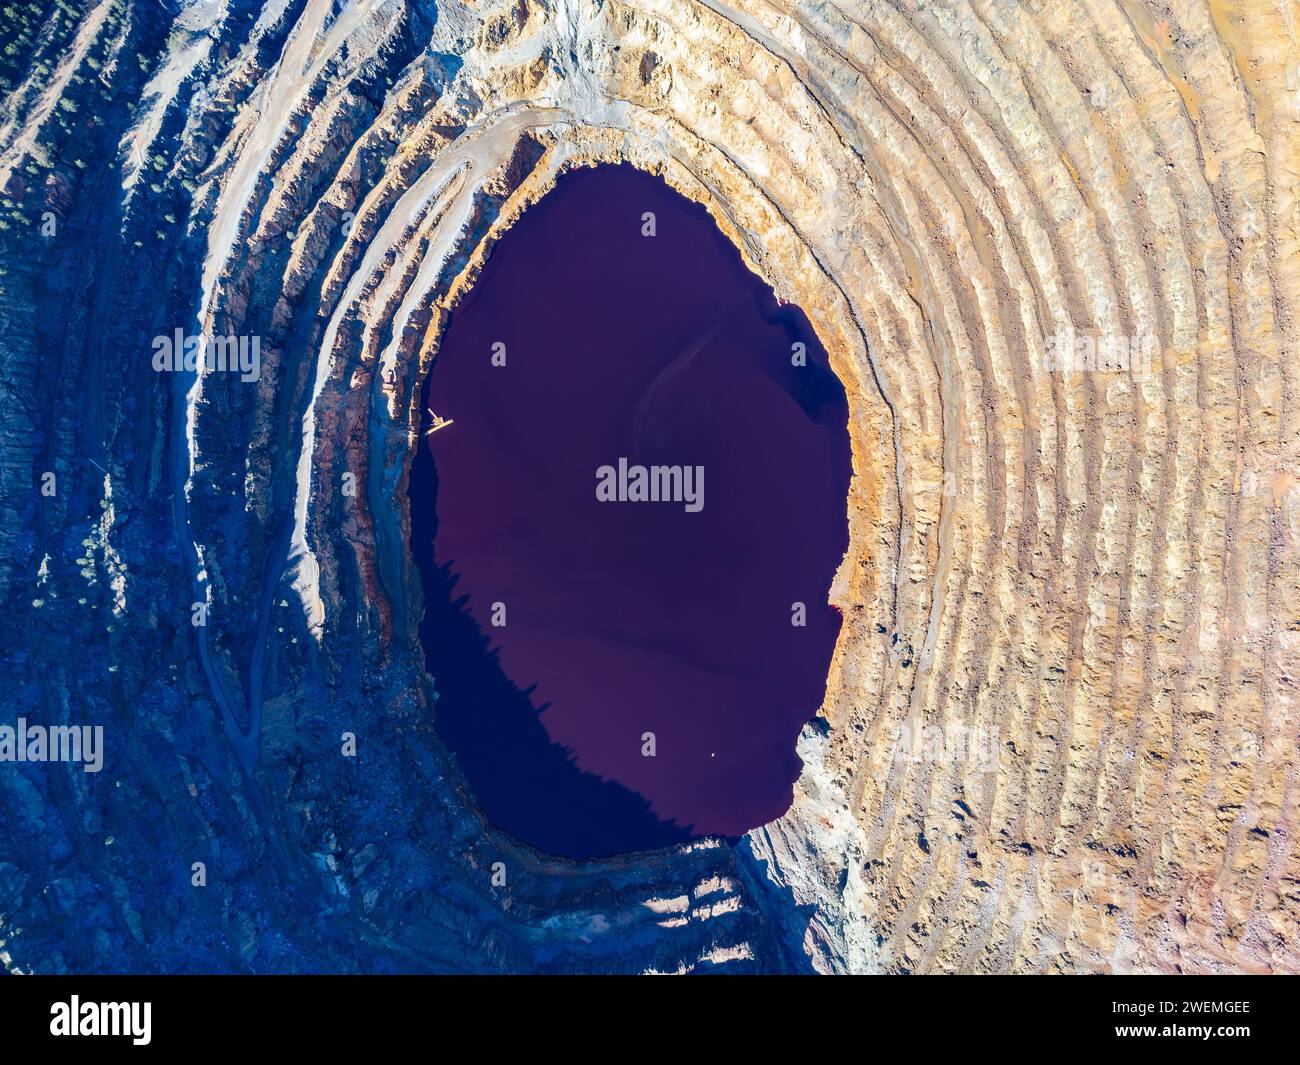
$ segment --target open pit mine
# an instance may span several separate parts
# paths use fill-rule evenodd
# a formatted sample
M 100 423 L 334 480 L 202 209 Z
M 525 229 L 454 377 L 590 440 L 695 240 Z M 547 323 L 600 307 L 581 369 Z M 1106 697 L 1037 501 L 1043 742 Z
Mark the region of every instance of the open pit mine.
M 1286 0 L 2 0 L 0 67 L 0 963 L 11 973 L 1300 973 L 1300 198 L 1300 9 Z

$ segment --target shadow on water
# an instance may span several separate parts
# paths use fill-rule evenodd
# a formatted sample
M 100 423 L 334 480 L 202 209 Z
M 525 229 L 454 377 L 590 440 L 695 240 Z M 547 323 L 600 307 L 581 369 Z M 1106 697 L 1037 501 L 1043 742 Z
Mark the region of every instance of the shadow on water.
M 831 418 L 833 412 L 844 409 L 847 403 L 844 387 L 829 365 L 813 356 L 802 366 L 797 368 L 788 360 L 763 363 L 763 370 L 799 407 L 811 423 L 822 424 Z M 806 317 L 798 307 L 780 302 L 766 285 L 755 285 L 752 290 L 753 312 L 765 322 L 780 327 L 790 342 L 804 342 L 814 335 Z M 846 454 L 840 474 L 846 485 L 852 471 Z M 843 547 L 847 550 L 847 529 Z
M 421 488 L 411 495 L 412 543 L 423 586 L 425 612 L 419 629 L 428 671 L 433 679 L 439 702 L 460 708 L 460 712 L 436 712 L 436 726 L 442 740 L 453 751 L 473 793 L 490 823 L 546 853 L 565 857 L 592 858 L 660 848 L 695 838 L 698 833 L 654 816 L 646 799 L 629 789 L 577 768 L 568 749 L 552 741 L 538 718 L 545 706 L 534 706 L 531 690 L 520 690 L 503 672 L 497 654 L 467 608 L 467 596 L 456 596 L 452 563 L 434 559 L 433 544 L 437 529 L 437 470 L 427 447 L 420 442 L 412 468 L 411 483 Z

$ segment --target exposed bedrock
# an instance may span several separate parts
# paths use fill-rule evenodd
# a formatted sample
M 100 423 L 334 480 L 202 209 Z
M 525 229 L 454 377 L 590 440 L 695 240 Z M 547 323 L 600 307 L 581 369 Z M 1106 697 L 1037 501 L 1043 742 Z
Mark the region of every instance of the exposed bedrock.
M 1300 644 L 1300 433 L 1297 392 L 1299 30 L 1287 0 L 958 0 L 487 2 L 280 0 L 76 0 L 57 7 L 17 0 L 3 58 L 0 517 L 4 716 L 106 725 L 106 768 L 0 766 L 0 957 L 10 969 L 1014 971 L 1298 971 L 1296 647 Z M 569 167 L 630 161 L 705 205 L 755 270 L 808 314 L 849 393 L 854 456 L 849 548 L 830 596 L 845 618 L 822 714 L 800 740 L 804 769 L 790 813 L 744 838 L 578 865 L 530 853 L 485 825 L 431 725 L 437 680 L 424 675 L 405 486 L 421 424 L 420 391 L 446 319 L 500 234 Z M 156 372 L 151 342 L 182 333 L 259 338 L 259 374 Z M 358 757 L 340 756 L 342 733 L 355 733 Z

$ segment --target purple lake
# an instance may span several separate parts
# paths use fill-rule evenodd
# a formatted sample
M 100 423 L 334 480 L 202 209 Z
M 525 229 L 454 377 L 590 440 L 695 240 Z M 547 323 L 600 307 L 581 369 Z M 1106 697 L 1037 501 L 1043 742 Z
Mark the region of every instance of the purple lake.
M 705 835 L 737 836 L 787 811 L 801 764 L 794 749 L 801 727 L 818 712 L 841 620 L 826 598 L 848 541 L 846 502 L 851 468 L 845 394 L 803 313 L 776 300 L 701 208 L 671 190 L 661 179 L 622 165 L 569 173 L 504 236 L 449 324 L 426 388 L 424 405 L 452 423 L 422 439 L 410 481 L 414 549 L 427 600 L 421 637 L 438 698 L 435 721 L 489 821 L 544 852 L 578 858 L 632 852 Z M 642 235 L 647 211 L 654 215 L 654 236 Z

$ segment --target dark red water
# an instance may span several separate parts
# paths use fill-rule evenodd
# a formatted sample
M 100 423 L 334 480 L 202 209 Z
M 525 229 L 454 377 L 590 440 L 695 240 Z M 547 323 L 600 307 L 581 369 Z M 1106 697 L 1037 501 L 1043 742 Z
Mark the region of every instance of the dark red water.
M 449 326 L 425 393 L 428 407 L 454 423 L 425 438 L 411 480 L 414 546 L 427 593 L 421 636 L 439 697 L 436 722 L 490 821 L 543 851 L 579 858 L 635 851 L 703 835 L 739 835 L 784 813 L 800 768 L 795 738 L 820 705 L 840 619 L 825 600 L 847 542 L 846 500 L 850 471 L 846 397 L 807 321 L 750 273 L 704 211 L 650 176 L 626 167 L 602 167 L 568 174 L 506 234 Z M 627 463 L 703 467 L 702 504 L 597 500 L 597 469 Z M 806 604 L 806 626 L 792 625 L 795 602 Z M 643 213 L 655 214 L 656 236 L 643 236 Z M 796 343 L 806 345 L 807 365 L 791 364 Z M 504 627 L 491 624 L 496 603 L 505 605 Z M 492 364 L 495 344 L 505 344 L 505 366 Z M 645 756 L 645 733 L 654 733 L 655 756 Z

